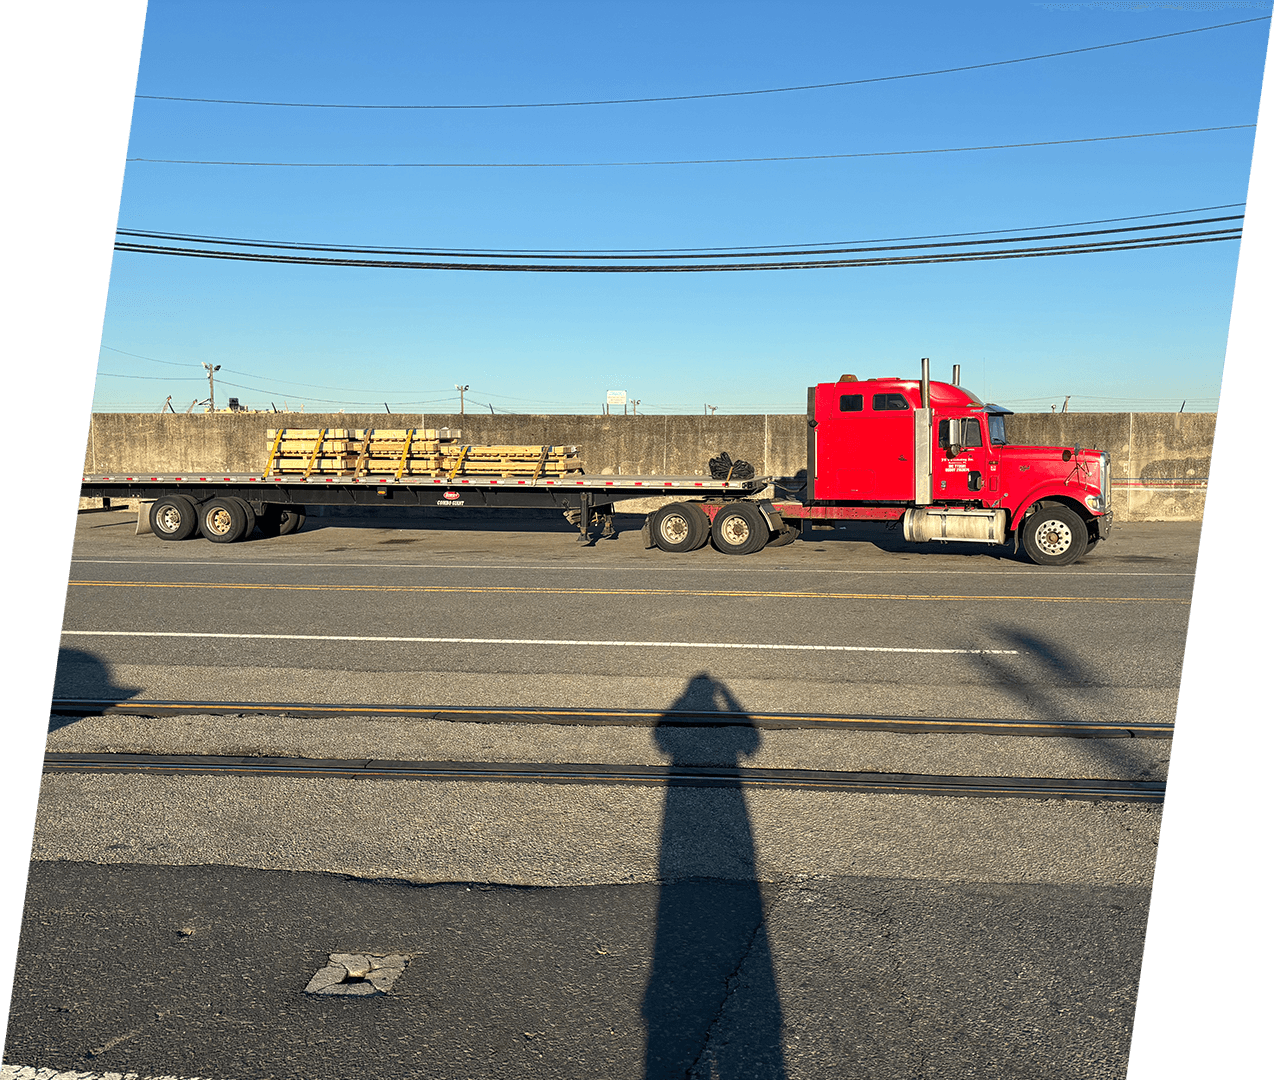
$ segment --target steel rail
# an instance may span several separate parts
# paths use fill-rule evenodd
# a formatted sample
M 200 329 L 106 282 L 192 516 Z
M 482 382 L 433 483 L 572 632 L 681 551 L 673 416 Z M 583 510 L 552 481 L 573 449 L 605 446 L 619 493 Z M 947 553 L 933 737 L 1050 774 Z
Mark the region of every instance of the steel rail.
M 746 787 L 832 790 L 855 793 L 1007 798 L 1023 798 L 1162 803 L 1165 787 L 1164 782 L 1083 778 L 993 777 L 673 765 L 553 764 L 514 762 L 449 762 L 186 755 L 47 753 L 44 764 L 45 773 L 144 773 L 170 775 L 243 775 L 355 780 L 519 782 L 567 784 L 683 786 L 739 788 Z
M 828 728 L 905 733 L 945 733 L 1078 738 L 1172 738 L 1172 723 L 1098 721 L 1094 722 L 872 715 L 819 715 L 804 713 L 640 710 L 636 709 L 437 707 L 394 704 L 351 704 L 55 698 L 50 709 L 53 716 L 129 715 L 150 718 L 184 715 L 255 715 L 309 718 L 335 717 L 384 717 L 470 723 L 638 727 L 676 726 L 751 727 L 770 730 Z

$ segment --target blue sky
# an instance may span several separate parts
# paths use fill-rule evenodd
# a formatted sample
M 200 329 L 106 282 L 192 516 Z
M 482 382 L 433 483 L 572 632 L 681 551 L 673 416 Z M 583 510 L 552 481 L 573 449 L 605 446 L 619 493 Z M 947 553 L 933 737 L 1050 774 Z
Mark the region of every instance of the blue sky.
M 596 412 L 608 389 L 625 389 L 648 412 L 803 412 L 805 386 L 841 375 L 912 375 L 925 355 L 940 374 L 961 363 L 965 385 L 983 397 L 1030 412 L 1063 401 L 1080 410 L 1216 408 L 1238 249 L 1235 242 L 1131 252 L 933 266 L 687 274 L 534 274 L 283 266 L 116 253 L 94 408 L 154 411 L 170 393 L 179 411 L 207 390 L 200 363 L 222 364 L 220 393 L 254 407 L 455 409 L 454 383 L 470 384 L 469 402 L 501 412 Z M 298 169 L 129 163 L 119 222 L 121 228 L 305 242 L 508 249 L 639 249 L 804 244 L 1052 225 L 1244 202 L 1254 133 L 1247 129 L 1114 142 L 852 160 L 552 169 Z M 137 86 L 139 94 L 323 103 L 490 104 L 713 93 L 905 74 L 1073 49 L 1268 15 L 1269 4 L 1175 5 L 744 3 L 223 3 L 150 3 Z M 133 117 L 129 157 L 296 162 L 595 162 L 852 153 L 1086 138 L 1255 122 L 1269 23 L 1254 24 L 1003 67 L 848 87 L 703 100 L 545 109 L 326 111 L 139 99 Z

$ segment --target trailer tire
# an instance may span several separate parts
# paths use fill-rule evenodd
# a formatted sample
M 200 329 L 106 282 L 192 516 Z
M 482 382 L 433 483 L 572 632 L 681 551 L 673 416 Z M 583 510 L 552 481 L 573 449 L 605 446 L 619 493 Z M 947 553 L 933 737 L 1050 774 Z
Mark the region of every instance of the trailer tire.
M 217 497 L 201 505 L 198 518 L 200 531 L 205 538 L 214 543 L 231 543 L 242 539 L 246 534 L 248 520 L 241 500 L 231 497 Z
M 709 537 L 711 525 L 702 508 L 694 504 L 676 503 L 659 508 L 650 515 L 651 536 L 659 549 L 668 552 L 688 552 L 702 547 Z
M 243 539 L 251 538 L 257 526 L 257 516 L 250 503 L 243 499 L 236 496 L 231 496 L 232 499 L 240 505 L 244 512 L 245 516 L 245 526 Z
M 288 535 L 300 531 L 306 520 L 305 510 L 300 507 L 284 507 L 280 509 L 281 521 L 279 535 Z
M 1083 519 L 1073 510 L 1061 503 L 1045 502 L 1022 523 L 1022 542 L 1029 558 L 1038 565 L 1051 566 L 1064 566 L 1073 563 L 1087 552 L 1089 545 L 1088 529 Z
M 163 540 L 184 540 L 193 536 L 198 530 L 198 512 L 193 501 L 183 495 L 178 494 L 162 496 L 151 504 L 149 511 L 149 521 L 153 534 Z
M 255 518 L 258 531 L 265 537 L 276 537 L 280 535 L 283 521 L 283 508 L 276 504 L 265 504 Z
M 760 550 L 769 541 L 771 534 L 768 522 L 755 503 L 741 500 L 724 504 L 712 520 L 711 535 L 714 546 L 720 551 L 731 554 L 744 555 Z

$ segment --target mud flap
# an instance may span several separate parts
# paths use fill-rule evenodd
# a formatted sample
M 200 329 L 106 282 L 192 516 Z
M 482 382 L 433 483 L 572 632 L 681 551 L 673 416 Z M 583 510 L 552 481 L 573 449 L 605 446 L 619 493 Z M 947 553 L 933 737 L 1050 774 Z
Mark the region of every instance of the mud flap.
M 655 547 L 656 545 L 653 539 L 653 532 L 651 526 L 651 518 L 648 514 L 643 523 L 641 530 L 641 536 L 643 547 L 647 549 Z
M 142 500 L 137 503 L 138 515 L 135 535 L 153 535 L 153 531 L 150 523 L 150 510 L 155 500 Z

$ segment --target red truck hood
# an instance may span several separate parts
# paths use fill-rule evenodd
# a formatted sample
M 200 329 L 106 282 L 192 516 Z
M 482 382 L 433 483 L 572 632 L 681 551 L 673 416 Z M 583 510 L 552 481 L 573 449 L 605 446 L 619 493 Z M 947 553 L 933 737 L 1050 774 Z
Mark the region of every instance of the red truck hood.
M 1100 469 L 1101 453 L 1096 450 L 1080 448 L 1077 455 L 1076 447 L 1004 445 L 998 448 L 1002 470 L 1015 465 L 1031 465 L 1038 476 L 1050 476 L 1062 479 L 1072 478 L 1096 489 L 1100 487 Z

